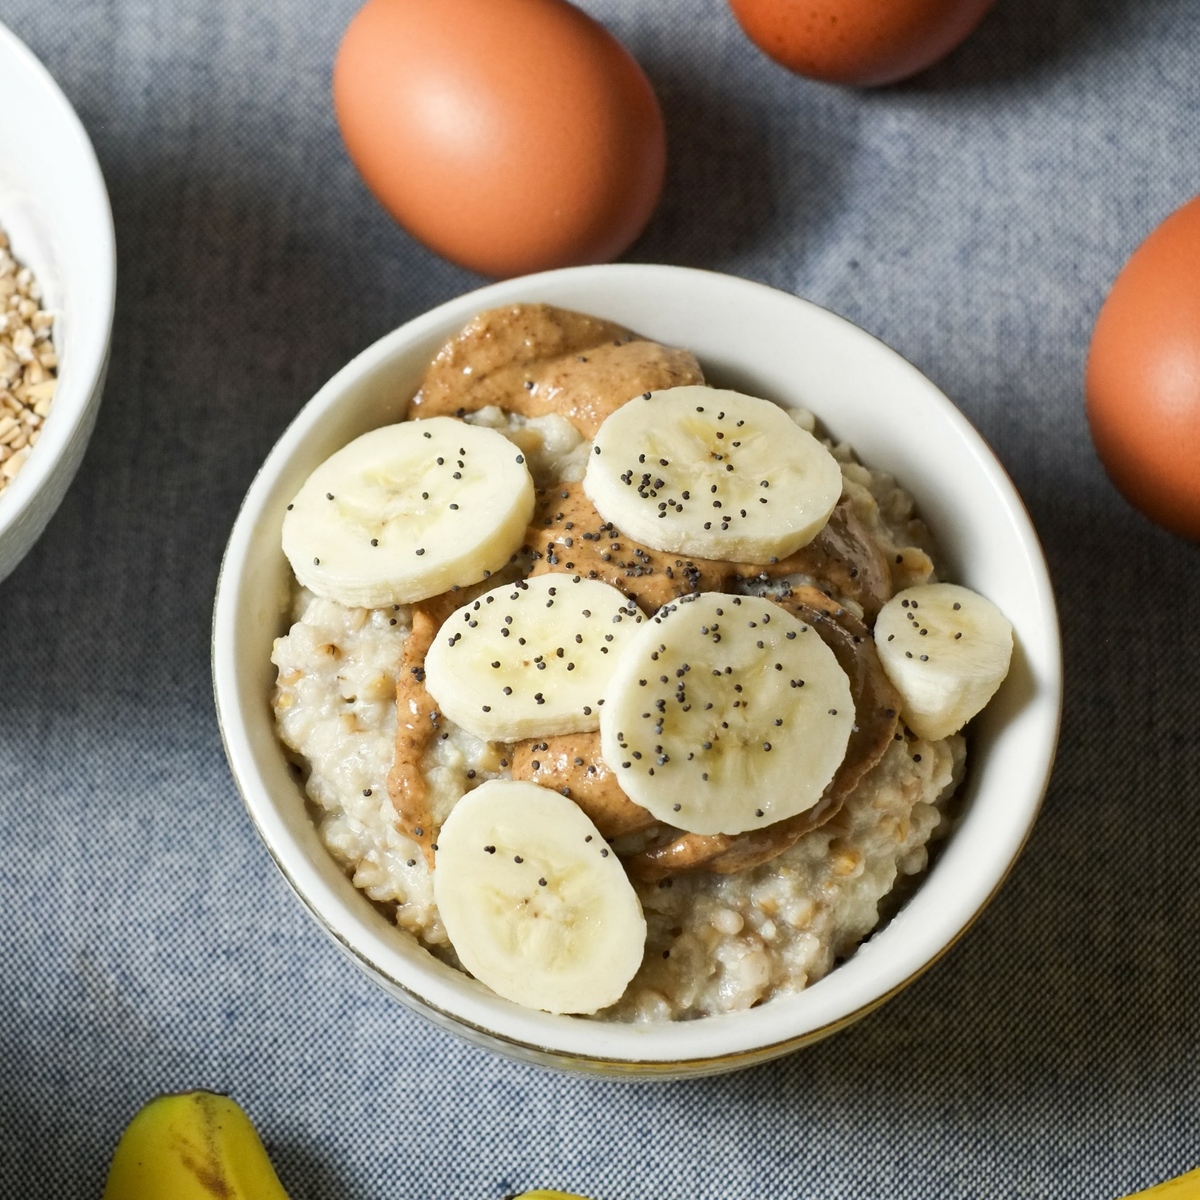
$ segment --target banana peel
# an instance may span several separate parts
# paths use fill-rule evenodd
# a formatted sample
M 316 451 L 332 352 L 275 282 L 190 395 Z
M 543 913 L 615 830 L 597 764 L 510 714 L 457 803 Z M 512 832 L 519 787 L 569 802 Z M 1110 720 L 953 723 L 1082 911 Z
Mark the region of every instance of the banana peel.
M 576 1194 L 564 1193 L 559 1191 L 539 1189 L 518 1195 L 512 1200 L 589 1200 Z M 1181 1196 L 1180 1200 L 1185 1200 Z
M 114 1153 L 102 1200 L 288 1200 L 255 1128 L 243 1110 L 230 1097 L 202 1090 L 158 1096 L 134 1116 L 121 1138 Z M 1200 1167 L 1186 1174 L 1131 1196 L 1126 1200 L 1200 1200 Z M 588 1200 L 580 1195 L 539 1188 L 516 1196 L 511 1200 Z
M 137 1113 L 116 1146 L 102 1200 L 288 1200 L 258 1134 L 244 1111 L 231 1098 L 205 1090 L 158 1096 Z
M 1186 1174 L 1169 1180 L 1141 1192 L 1129 1196 L 1125 1200 L 1200 1200 L 1200 1167 Z M 587 1198 L 571 1194 L 550 1190 L 535 1190 L 511 1198 L 511 1200 L 587 1200 Z
M 157 1096 L 137 1113 L 118 1142 L 110 1167 L 102 1200 L 288 1200 L 254 1126 L 240 1106 L 227 1096 L 205 1090 Z M 534 1190 L 512 1200 L 584 1200 L 588 1198 L 552 1190 Z
M 1200 1167 L 1190 1172 L 1162 1183 L 1129 1197 L 1128 1200 L 1200 1200 Z

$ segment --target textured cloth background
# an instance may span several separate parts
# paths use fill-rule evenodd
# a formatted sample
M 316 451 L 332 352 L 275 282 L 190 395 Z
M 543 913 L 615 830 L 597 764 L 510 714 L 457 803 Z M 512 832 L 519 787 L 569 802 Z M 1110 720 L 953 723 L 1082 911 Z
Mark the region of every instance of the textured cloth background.
M 1080 394 L 1087 339 L 1102 296 L 1127 254 L 1163 216 L 1200 190 L 1200 7 L 1195 0 L 1001 0 L 966 47 L 913 83 L 863 94 L 804 82 L 763 59 L 741 36 L 721 0 L 583 0 L 639 56 L 665 103 L 672 157 L 664 203 L 629 257 L 735 272 L 813 298 L 883 337 L 951 394 L 996 448 L 1029 504 L 1055 572 L 1065 634 L 1068 700 L 1057 774 L 1029 848 L 987 915 L 940 965 L 854 1029 L 774 1065 L 714 1080 L 659 1086 L 577 1080 L 506 1063 L 434 1031 L 389 1000 L 336 952 L 290 893 L 246 819 L 223 759 L 210 696 L 208 638 L 217 565 L 238 504 L 259 462 L 300 405 L 351 355 L 402 321 L 481 282 L 414 245 L 377 207 L 344 157 L 329 107 L 329 64 L 356 0 L 0 0 L 0 17 L 48 64 L 92 132 L 112 195 L 120 254 L 116 329 L 107 396 L 84 468 L 45 536 L 0 595 L 0 1196 L 96 1197 L 119 1129 L 150 1094 L 198 1084 L 234 1093 L 256 1120 L 292 1197 L 485 1199 L 544 1183 L 610 1200 L 877 1197 L 1114 1197 L 1200 1163 L 1200 633 L 1200 549 L 1151 527 L 1112 491 L 1089 449 Z

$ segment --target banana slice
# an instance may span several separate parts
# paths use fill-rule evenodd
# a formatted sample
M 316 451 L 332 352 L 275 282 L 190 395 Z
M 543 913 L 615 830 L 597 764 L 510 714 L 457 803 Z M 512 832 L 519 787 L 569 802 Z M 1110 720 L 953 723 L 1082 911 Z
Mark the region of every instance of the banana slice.
M 903 699 L 902 715 L 910 730 L 922 737 L 936 741 L 958 731 L 988 703 L 1008 673 L 1013 645 L 1012 624 L 990 600 L 967 588 L 944 582 L 910 588 L 895 595 L 880 611 L 874 630 L 879 656 L 885 672 Z
M 823 445 L 774 403 L 741 394 L 698 386 L 685 386 L 647 394 L 617 409 L 599 427 L 583 485 L 600 514 L 629 536 L 656 550 L 734 561 L 763 563 L 789 555 L 812 540 L 826 523 L 843 490 L 840 467 Z
M 535 503 L 534 485 L 521 452 L 499 432 L 442 417 L 382 427 L 359 437 L 328 458 L 310 476 L 287 509 L 283 524 L 283 549 L 299 582 L 320 596 L 350 606 L 372 607 L 418 601 L 480 580 L 502 568 L 520 546 Z
M 532 783 L 492 780 L 470 792 L 456 804 L 439 833 L 433 882 L 436 904 L 451 941 L 464 967 L 496 993 L 516 1003 L 556 1013 L 591 1013 L 618 1000 L 642 961 L 646 931 L 641 905 L 621 865 L 588 817 L 570 800 Z
M 425 686 L 446 716 L 475 736 L 489 740 L 508 741 L 596 730 L 605 689 L 623 648 L 630 643 L 643 617 L 637 606 L 614 587 L 599 581 L 552 573 L 495 588 L 453 613 L 440 629 L 425 659 Z
M 606 691 L 600 721 L 602 755 L 627 795 L 663 822 L 697 834 L 737 834 L 769 825 L 812 808 L 842 762 L 856 714 L 847 678 L 831 651 L 812 628 L 766 599 L 702 592 L 695 597 L 665 607 L 641 629 L 620 660 Z

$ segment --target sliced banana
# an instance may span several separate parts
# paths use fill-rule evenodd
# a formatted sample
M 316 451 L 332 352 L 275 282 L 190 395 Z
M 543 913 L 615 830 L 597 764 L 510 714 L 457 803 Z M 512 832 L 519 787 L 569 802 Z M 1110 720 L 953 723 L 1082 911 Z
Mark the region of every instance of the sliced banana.
M 531 783 L 493 780 L 468 793 L 455 806 L 439 833 L 433 891 L 442 921 L 464 967 L 496 993 L 519 1004 L 556 1013 L 591 1013 L 618 1000 L 641 963 L 647 930 L 640 903 L 618 859 L 584 813 L 569 799 Z
M 789 555 L 813 539 L 826 522 L 842 493 L 841 468 L 825 447 L 776 404 L 743 394 L 697 386 L 686 386 L 648 394 L 617 409 L 600 425 L 588 463 L 583 487 L 601 515 L 629 536 L 656 550 L 734 561 L 763 563 Z
M 362 435 L 332 455 L 312 473 L 289 506 L 283 522 L 283 549 L 299 582 L 318 595 L 350 606 L 373 607 L 420 600 L 479 581 L 502 568 L 521 545 L 535 502 L 534 486 L 522 453 L 500 433 L 445 417 L 389 425 Z
M 663 822 L 697 834 L 737 834 L 769 825 L 812 808 L 842 762 L 856 714 L 847 678 L 831 651 L 812 628 L 766 599 L 700 592 L 695 598 L 667 606 L 643 626 L 620 660 L 607 689 L 600 719 L 602 755 L 627 795 Z
M 901 715 L 912 732 L 930 740 L 939 740 L 959 730 L 988 703 L 1008 673 L 1013 645 L 1012 624 L 990 600 L 967 588 L 944 582 L 910 588 L 897 594 L 880 610 L 875 627 L 875 639 L 883 668 L 904 701 Z
M 425 685 L 444 714 L 473 735 L 489 740 L 508 741 L 596 730 L 605 689 L 623 648 L 629 644 L 643 618 L 639 608 L 614 587 L 599 581 L 552 573 L 495 588 L 453 613 L 440 629 L 425 659 Z

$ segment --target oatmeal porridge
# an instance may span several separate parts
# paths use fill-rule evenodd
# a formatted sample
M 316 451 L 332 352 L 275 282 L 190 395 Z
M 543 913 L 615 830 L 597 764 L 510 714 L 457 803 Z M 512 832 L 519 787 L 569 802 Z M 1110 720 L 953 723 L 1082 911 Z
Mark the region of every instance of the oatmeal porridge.
M 892 897 L 923 871 L 966 765 L 962 725 L 988 700 L 1008 666 L 1003 620 L 981 596 L 937 582 L 934 545 L 900 484 L 817 434 L 813 415 L 706 387 L 696 359 L 598 319 L 535 304 L 483 313 L 437 354 L 394 445 L 367 434 L 316 472 L 287 514 L 285 545 L 298 574 L 289 631 L 274 643 L 276 726 L 300 773 L 325 845 L 364 894 L 431 952 L 523 1004 L 633 1023 L 688 1019 L 751 1007 L 804 988 L 827 973 L 877 927 Z M 620 978 L 586 996 L 522 990 L 533 971 L 522 953 L 554 961 L 548 977 L 598 973 L 586 954 L 588 940 L 627 963 Z M 351 488 L 382 471 L 423 497 L 372 524 Z M 501 795 L 545 805 L 513 855 L 495 830 Z M 606 897 L 602 915 L 589 925 L 562 901 L 576 875 Z M 529 865 L 528 896 L 510 905 L 503 895 Z M 508 931 L 536 909 L 538 943 Z M 531 865 L 584 852 L 570 874 Z M 807 453 L 814 465 L 798 483 L 788 465 Z M 708 448 L 699 467 L 687 458 L 701 433 Z M 640 661 L 664 664 L 660 682 L 643 674 Z

